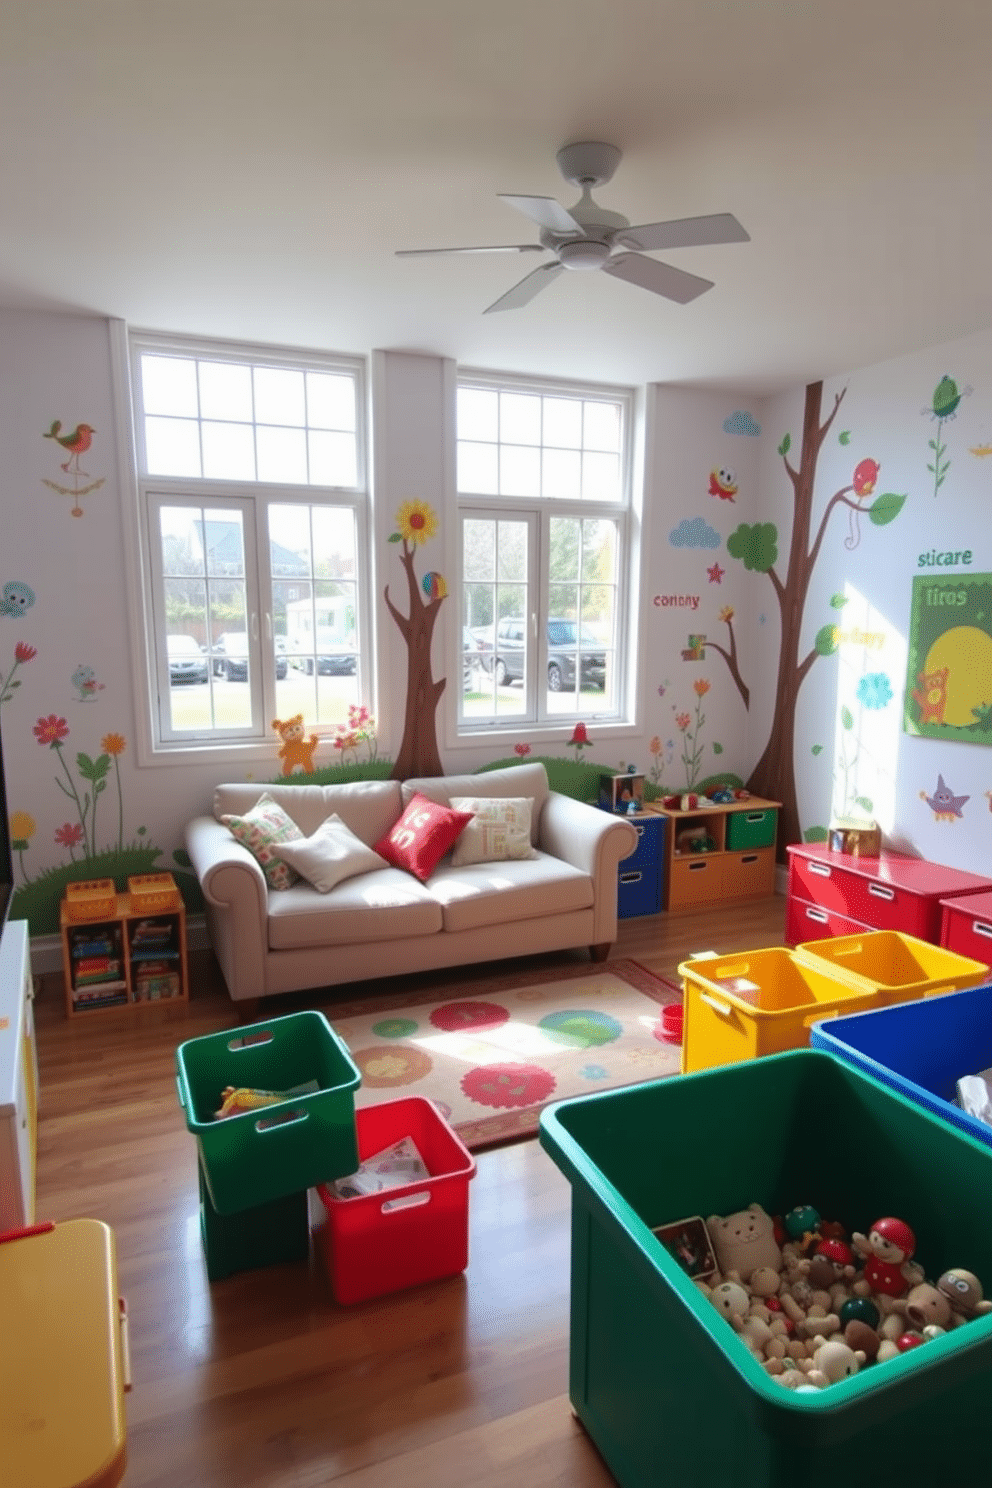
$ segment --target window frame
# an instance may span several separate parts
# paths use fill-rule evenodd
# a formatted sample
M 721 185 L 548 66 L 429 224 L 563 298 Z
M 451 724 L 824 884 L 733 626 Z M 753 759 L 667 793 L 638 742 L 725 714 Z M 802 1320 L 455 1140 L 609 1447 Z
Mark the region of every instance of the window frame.
M 632 605 L 640 556 L 637 542 L 633 486 L 638 392 L 632 387 L 457 368 L 454 378 L 454 485 L 456 513 L 458 605 L 457 652 L 449 673 L 461 679 L 464 613 L 464 523 L 472 518 L 527 521 L 536 538 L 528 557 L 527 580 L 531 606 L 528 618 L 531 635 L 526 662 L 523 711 L 513 714 L 465 715 L 463 689 L 457 697 L 454 741 L 467 744 L 488 735 L 504 737 L 522 732 L 554 734 L 572 730 L 577 722 L 618 731 L 635 727 L 633 691 L 630 681 Z M 458 483 L 458 441 L 457 394 L 463 388 L 607 401 L 620 405 L 622 422 L 620 445 L 620 499 L 614 502 L 579 497 L 507 496 L 462 492 Z M 538 680 L 545 675 L 548 658 L 546 623 L 550 615 L 550 523 L 556 517 L 608 521 L 616 525 L 617 544 L 612 706 L 598 711 L 550 712 Z
M 277 505 L 348 508 L 353 514 L 355 529 L 355 578 L 358 640 L 357 677 L 361 698 L 374 713 L 375 660 L 372 647 L 371 502 L 368 487 L 368 375 L 365 359 L 304 349 L 277 347 L 127 329 L 120 323 L 114 351 L 119 377 L 129 395 L 133 503 L 129 522 L 140 559 L 128 576 L 136 625 L 135 668 L 147 703 L 137 720 L 139 764 L 212 761 L 224 753 L 248 760 L 269 758 L 275 745 L 269 720 L 276 715 L 276 662 L 271 637 L 272 570 L 270 560 L 269 513 Z M 342 486 L 148 474 L 146 466 L 140 359 L 144 353 L 349 376 L 355 387 L 355 484 Z M 241 510 L 244 536 L 251 717 L 249 725 L 200 731 L 176 730 L 171 725 L 165 598 L 158 510 L 167 505 Z

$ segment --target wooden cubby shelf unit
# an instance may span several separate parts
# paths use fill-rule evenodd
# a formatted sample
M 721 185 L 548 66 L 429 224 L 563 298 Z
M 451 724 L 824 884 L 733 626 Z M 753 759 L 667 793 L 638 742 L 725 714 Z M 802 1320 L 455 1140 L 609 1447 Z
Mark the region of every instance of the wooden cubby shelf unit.
M 112 913 L 83 920 L 71 918 L 63 900 L 60 917 L 66 1009 L 69 1018 L 102 1010 L 188 1001 L 188 976 L 186 942 L 185 905 L 151 912 L 133 907 L 130 893 L 117 893 Z
M 663 886 L 665 911 L 691 910 L 715 904 L 769 896 L 775 892 L 775 848 L 780 803 L 753 796 L 745 800 L 684 810 L 651 804 L 647 809 L 668 819 L 665 835 Z M 705 847 L 693 846 L 705 839 Z

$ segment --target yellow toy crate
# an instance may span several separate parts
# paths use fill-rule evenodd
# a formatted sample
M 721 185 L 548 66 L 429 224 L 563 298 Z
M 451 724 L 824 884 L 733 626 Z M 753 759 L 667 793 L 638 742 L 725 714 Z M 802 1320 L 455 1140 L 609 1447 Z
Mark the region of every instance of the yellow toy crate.
M 682 1069 L 683 1074 L 807 1046 L 812 1023 L 842 1011 L 850 1013 L 866 1010 L 876 1004 L 871 990 L 836 979 L 828 967 L 803 963 L 783 946 L 744 953 L 687 960 L 678 967 L 684 986 Z
M 180 907 L 181 896 L 171 873 L 157 873 L 153 874 L 130 876 L 128 882 L 132 912 L 140 914 L 151 914 L 174 910 Z
M 989 970 L 986 964 L 902 932 L 876 931 L 798 944 L 795 948 L 796 957 L 811 966 L 817 967 L 851 986 L 874 994 L 873 1006 L 883 1006 L 941 993 L 965 989 L 989 981 Z
M 81 922 L 114 916 L 116 910 L 116 889 L 113 879 L 99 879 L 69 883 L 66 887 L 66 912 L 70 920 Z

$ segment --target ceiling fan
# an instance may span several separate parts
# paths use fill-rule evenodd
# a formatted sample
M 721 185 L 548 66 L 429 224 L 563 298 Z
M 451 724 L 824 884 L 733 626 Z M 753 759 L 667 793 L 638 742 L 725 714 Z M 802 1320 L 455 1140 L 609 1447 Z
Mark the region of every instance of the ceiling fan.
M 422 256 L 438 254 L 551 252 L 555 259 L 536 268 L 486 309 L 485 313 L 522 308 L 565 270 L 600 270 L 684 305 L 714 286 L 712 281 L 643 255 L 648 251 L 750 241 L 749 235 L 733 215 L 725 213 L 632 226 L 626 217 L 598 206 L 590 196 L 593 188 L 610 181 L 621 159 L 621 149 L 605 143 L 587 142 L 564 146 L 555 157 L 564 179 L 582 189 L 579 201 L 567 210 L 551 197 L 500 194 L 500 198 L 540 226 L 539 243 L 434 249 L 397 250 L 397 256 Z

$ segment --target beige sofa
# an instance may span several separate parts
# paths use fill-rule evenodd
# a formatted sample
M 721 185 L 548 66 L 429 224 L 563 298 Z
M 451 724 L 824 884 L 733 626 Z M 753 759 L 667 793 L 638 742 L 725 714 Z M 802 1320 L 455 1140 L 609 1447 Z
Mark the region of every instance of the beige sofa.
M 588 945 L 594 959 L 604 959 L 616 936 L 618 864 L 637 846 L 637 833 L 629 821 L 550 790 L 544 765 L 533 763 L 480 774 L 401 781 L 369 781 L 338 785 L 234 783 L 216 787 L 212 814 L 189 822 L 185 842 L 203 892 L 209 936 L 232 999 L 239 1002 L 302 989 Z M 308 838 L 332 811 L 366 844 L 373 845 L 393 826 L 416 791 L 448 806 L 452 796 L 527 797 L 532 800 L 531 833 L 535 857 L 453 868 L 448 854 L 425 883 L 400 868 L 386 867 L 340 882 L 326 895 L 302 881 L 283 891 L 270 891 L 259 863 L 220 820 L 221 815 L 244 813 L 265 791 L 278 802 Z

